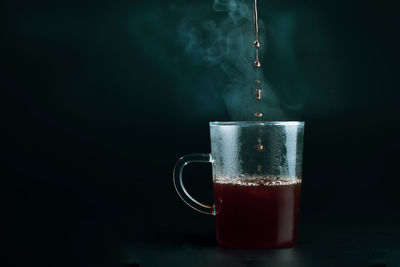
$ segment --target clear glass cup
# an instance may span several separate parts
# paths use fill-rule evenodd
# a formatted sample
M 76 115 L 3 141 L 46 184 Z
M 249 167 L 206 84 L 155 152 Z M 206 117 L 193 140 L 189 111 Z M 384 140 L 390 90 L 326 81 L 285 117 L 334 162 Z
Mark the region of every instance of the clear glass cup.
M 258 249 L 290 247 L 294 245 L 297 241 L 302 173 L 302 165 L 304 122 L 291 121 L 283 122 L 244 122 L 210 122 L 211 154 L 189 154 L 179 159 L 175 166 L 173 179 L 176 190 L 185 203 L 194 209 L 202 213 L 216 215 L 216 234 L 218 243 L 222 246 L 234 248 L 254 248 Z M 192 162 L 212 162 L 214 194 L 214 205 L 206 205 L 199 202 L 188 193 L 182 181 L 182 172 L 185 165 Z

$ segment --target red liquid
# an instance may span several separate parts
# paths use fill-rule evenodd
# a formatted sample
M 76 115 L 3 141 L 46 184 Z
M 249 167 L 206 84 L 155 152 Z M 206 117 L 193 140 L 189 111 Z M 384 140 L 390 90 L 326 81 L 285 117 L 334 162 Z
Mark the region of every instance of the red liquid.
M 221 246 L 235 248 L 255 248 L 259 249 L 270 248 L 280 248 L 293 246 L 297 241 L 300 201 L 301 183 L 288 184 L 284 185 L 259 185 L 255 186 L 231 184 L 214 183 L 214 193 L 216 213 L 216 229 L 217 241 Z

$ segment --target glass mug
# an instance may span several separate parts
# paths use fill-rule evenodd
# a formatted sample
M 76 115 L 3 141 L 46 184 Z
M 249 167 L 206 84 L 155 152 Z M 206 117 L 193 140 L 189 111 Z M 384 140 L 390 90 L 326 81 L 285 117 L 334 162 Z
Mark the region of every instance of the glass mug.
M 211 154 L 189 154 L 179 159 L 174 168 L 173 181 L 176 190 L 184 202 L 194 209 L 202 213 L 215 215 L 216 221 L 216 235 L 218 243 L 222 246 L 233 248 L 251 248 L 258 249 L 292 247 L 297 241 L 302 171 L 303 138 L 304 134 L 304 122 L 291 121 L 283 122 L 245 122 L 210 122 Z M 183 166 L 192 162 L 211 162 L 212 166 L 214 194 L 214 206 L 206 205 L 199 202 L 189 194 L 183 184 L 182 177 Z

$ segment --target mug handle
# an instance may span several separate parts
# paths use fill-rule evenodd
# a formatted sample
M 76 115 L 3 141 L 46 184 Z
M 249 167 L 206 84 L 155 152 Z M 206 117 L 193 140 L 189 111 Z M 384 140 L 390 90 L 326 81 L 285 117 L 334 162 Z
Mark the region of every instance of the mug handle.
M 212 163 L 212 158 L 211 154 L 205 154 L 198 153 L 194 154 L 189 154 L 184 156 L 179 159 L 175 165 L 173 173 L 173 182 L 176 190 L 178 194 L 185 203 L 192 208 L 198 212 L 206 214 L 215 215 L 215 210 L 214 206 L 211 206 L 203 204 L 194 199 L 186 190 L 183 184 L 182 175 L 183 169 L 188 163 L 197 162 L 205 162 Z

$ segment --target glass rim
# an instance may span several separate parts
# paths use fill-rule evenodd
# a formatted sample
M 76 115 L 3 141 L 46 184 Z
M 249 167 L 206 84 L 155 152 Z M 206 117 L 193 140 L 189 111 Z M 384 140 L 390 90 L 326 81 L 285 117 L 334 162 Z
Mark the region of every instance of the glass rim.
M 208 123 L 211 126 L 258 126 L 277 125 L 281 125 L 285 126 L 294 125 L 304 125 L 304 121 L 212 121 Z

